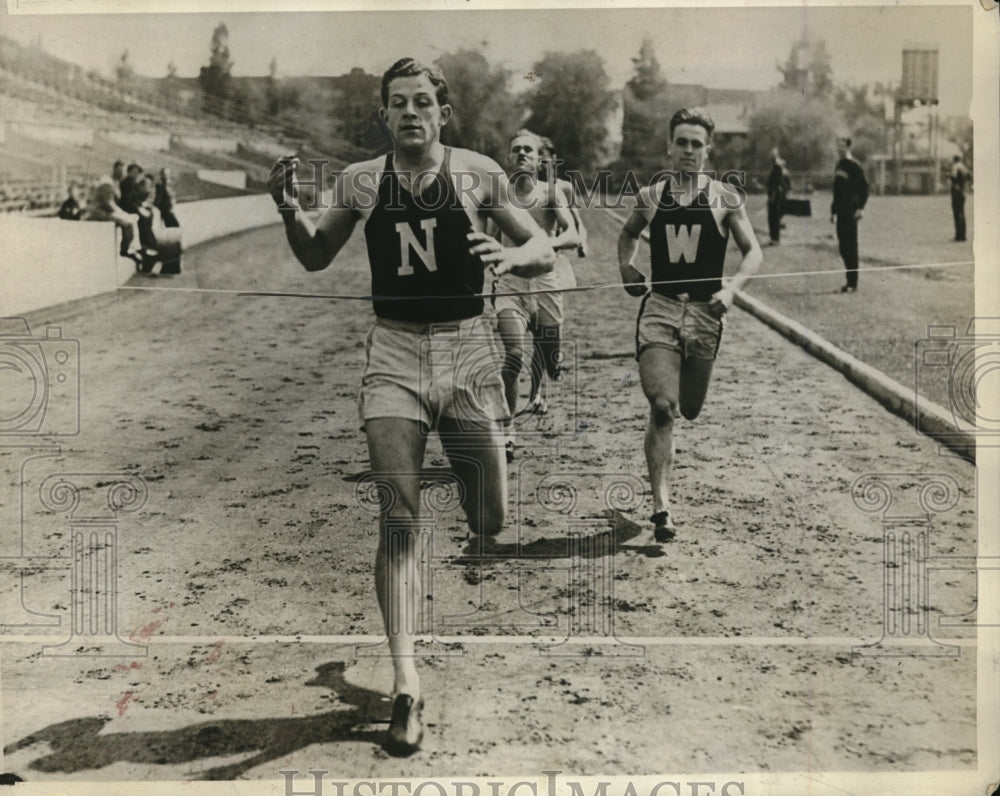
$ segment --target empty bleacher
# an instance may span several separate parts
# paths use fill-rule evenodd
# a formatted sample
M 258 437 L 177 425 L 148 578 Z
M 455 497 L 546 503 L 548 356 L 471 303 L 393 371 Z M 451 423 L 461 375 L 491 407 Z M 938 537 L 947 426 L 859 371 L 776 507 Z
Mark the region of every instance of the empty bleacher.
M 268 120 L 237 120 L 209 115 L 196 103 L 184 103 L 150 87 L 153 81 L 140 78 L 124 87 L 42 51 L 0 36 L 0 212 L 52 213 L 66 196 L 67 180 L 91 184 L 110 171 L 114 160 L 138 163 L 151 172 L 167 166 L 174 174 L 179 201 L 228 195 L 240 190 L 210 184 L 198 179 L 199 172 L 237 171 L 246 173 L 246 192 L 261 192 L 277 153 L 298 152 L 307 158 L 326 159 L 334 170 L 366 154 L 345 142 L 335 142 L 333 153 L 325 154 L 308 140 L 323 140 L 321 131 L 291 129 Z

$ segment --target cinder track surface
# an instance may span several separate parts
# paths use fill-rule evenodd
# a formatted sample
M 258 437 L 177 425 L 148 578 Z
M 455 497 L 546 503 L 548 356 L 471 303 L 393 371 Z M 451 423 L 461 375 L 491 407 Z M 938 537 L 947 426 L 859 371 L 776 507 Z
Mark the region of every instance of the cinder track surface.
M 25 462 L 26 449 L 2 448 L 5 556 L 17 556 L 19 524 L 27 556 L 70 556 L 71 517 L 40 505 L 39 487 L 52 473 L 133 473 L 146 481 L 149 499 L 137 513 L 121 515 L 118 528 L 118 634 L 147 650 L 115 659 L 42 657 L 40 646 L 70 637 L 70 568 L 25 570 L 23 605 L 61 619 L 61 627 L 8 627 L 1 638 L 4 768 L 30 780 L 280 779 L 278 770 L 328 770 L 332 775 L 377 777 L 530 774 L 552 767 L 582 775 L 695 771 L 967 771 L 976 767 L 975 575 L 969 569 L 935 569 L 928 573 L 929 613 L 889 612 L 908 627 L 915 656 L 852 656 L 852 649 L 883 637 L 886 571 L 916 572 L 902 553 L 887 571 L 882 514 L 862 512 L 851 497 L 852 482 L 867 474 L 891 474 L 896 506 L 921 514 L 917 493 L 936 474 L 955 480 L 955 507 L 932 516 L 927 539 L 931 558 L 976 555 L 975 471 L 866 397 L 837 374 L 737 309 L 731 312 L 704 414 L 678 426 L 674 499 L 680 536 L 663 550 L 653 544 L 648 524 L 646 481 L 642 444 L 647 412 L 632 356 L 637 302 L 618 288 L 576 293 L 567 297 L 568 378 L 548 390 L 549 415 L 521 420 L 508 523 L 496 557 L 480 567 L 464 558 L 465 525 L 447 504 L 434 518 L 429 609 L 436 634 L 420 667 L 427 703 L 425 748 L 409 761 L 393 760 L 377 747 L 388 718 L 390 676 L 373 589 L 376 518 L 357 498 L 368 459 L 355 404 L 371 310 L 365 302 L 235 295 L 236 290 L 366 294 L 369 276 L 360 234 L 327 273 L 307 274 L 293 261 L 278 226 L 217 241 L 187 253 L 180 279 L 132 281 L 143 288 L 31 315 L 36 336 L 51 322 L 81 343 L 81 434 L 58 440 L 61 456 Z M 615 222 L 593 211 L 590 258 L 574 261 L 581 285 L 615 281 Z M 3 615 L 19 617 L 18 571 L 0 568 Z M 437 441 L 427 453 L 428 492 L 448 479 Z M 917 631 L 918 616 L 928 620 L 936 644 Z

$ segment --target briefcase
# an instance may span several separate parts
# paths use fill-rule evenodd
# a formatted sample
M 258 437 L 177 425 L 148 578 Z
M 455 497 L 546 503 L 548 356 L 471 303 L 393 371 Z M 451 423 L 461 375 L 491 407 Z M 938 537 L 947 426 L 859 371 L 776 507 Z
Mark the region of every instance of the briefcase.
M 806 198 L 789 198 L 785 199 L 783 207 L 784 215 L 799 217 L 812 217 L 811 206 L 811 200 Z

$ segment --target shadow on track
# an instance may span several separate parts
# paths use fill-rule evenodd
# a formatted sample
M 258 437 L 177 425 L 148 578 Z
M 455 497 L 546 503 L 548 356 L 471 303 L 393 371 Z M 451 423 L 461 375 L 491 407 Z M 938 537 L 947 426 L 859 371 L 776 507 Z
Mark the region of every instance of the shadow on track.
M 179 729 L 159 732 L 125 732 L 101 734 L 101 730 L 111 720 L 108 716 L 79 718 L 51 725 L 6 747 L 5 755 L 41 743 L 49 744 L 50 752 L 32 761 L 28 768 L 38 771 L 70 773 L 95 770 L 119 761 L 160 765 L 194 762 L 200 759 L 246 754 L 251 755 L 242 761 L 216 767 L 190 777 L 197 780 L 234 780 L 255 767 L 315 744 L 357 741 L 379 744 L 383 731 L 368 729 L 371 724 L 388 723 L 390 707 L 383 694 L 347 683 L 344 677 L 346 663 L 338 661 L 317 666 L 317 676 L 305 685 L 330 688 L 344 708 L 306 717 L 208 721 Z

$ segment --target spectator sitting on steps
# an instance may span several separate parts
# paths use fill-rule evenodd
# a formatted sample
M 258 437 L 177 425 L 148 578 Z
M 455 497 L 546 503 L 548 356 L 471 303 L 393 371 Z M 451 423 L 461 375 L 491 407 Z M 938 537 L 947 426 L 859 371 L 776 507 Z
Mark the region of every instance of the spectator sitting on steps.
M 170 170 L 163 167 L 160 171 L 160 178 L 155 187 L 155 195 L 154 204 L 159 211 L 165 227 L 172 228 L 181 226 L 173 210 L 175 202 Z
M 91 221 L 113 221 L 122 231 L 122 239 L 119 253 L 136 261 L 137 265 L 141 263 L 141 257 L 138 252 L 140 244 L 136 216 L 125 213 L 116 203 L 114 197 L 114 183 L 110 177 L 103 177 L 97 184 L 94 189 L 92 201 L 88 205 L 82 220 Z
M 139 268 L 140 272 L 152 276 L 172 276 L 180 273 L 181 231 L 178 227 L 170 228 L 165 224 L 160 211 L 155 204 L 156 186 L 152 175 L 148 175 L 139 181 L 135 196 L 137 201 L 139 238 L 142 246 L 141 252 L 142 262 Z M 161 266 L 157 275 L 153 270 L 158 262 Z
M 57 214 L 60 219 L 76 221 L 80 219 L 84 211 L 84 206 L 81 202 L 80 187 L 79 183 L 73 182 L 68 186 L 68 197 L 61 205 Z
M 118 203 L 122 210 L 130 214 L 136 214 L 138 211 L 138 204 L 137 195 L 139 184 L 143 178 L 143 168 L 137 164 L 133 163 L 128 166 L 126 177 L 120 181 L 120 198 Z

